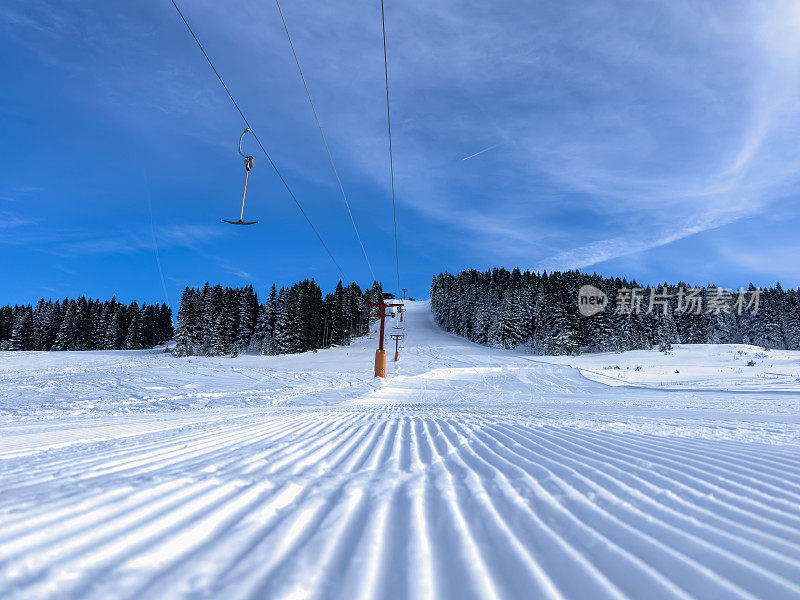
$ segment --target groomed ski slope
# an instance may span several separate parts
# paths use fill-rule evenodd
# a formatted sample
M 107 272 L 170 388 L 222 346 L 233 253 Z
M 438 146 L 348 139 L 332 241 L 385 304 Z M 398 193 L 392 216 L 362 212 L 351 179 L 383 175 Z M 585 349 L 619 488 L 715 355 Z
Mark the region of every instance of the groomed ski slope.
M 0 353 L 0 598 L 210 598 L 233 599 L 314 598 L 483 598 L 761 598 L 800 598 L 800 423 L 797 392 L 764 389 L 747 391 L 696 388 L 668 389 L 588 380 L 579 370 L 515 352 L 486 349 L 440 331 L 433 323 L 426 302 L 409 304 L 406 344 L 399 365 L 390 364 L 387 381 L 370 378 L 375 340 L 361 340 L 350 347 L 292 356 L 177 359 L 161 353 Z

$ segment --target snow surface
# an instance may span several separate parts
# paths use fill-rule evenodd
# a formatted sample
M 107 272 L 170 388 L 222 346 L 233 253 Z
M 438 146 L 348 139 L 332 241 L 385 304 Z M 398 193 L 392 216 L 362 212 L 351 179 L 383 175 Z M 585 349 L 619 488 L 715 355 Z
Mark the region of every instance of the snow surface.
M 361 339 L 352 346 L 292 356 L 180 359 L 158 352 L 0 353 L 0 598 L 577 598 L 800 598 L 800 353 L 718 346 L 676 347 L 672 355 L 644 352 L 554 358 L 485 348 L 438 330 L 425 303 L 410 303 L 402 362 L 389 364 L 386 381 L 371 378 L 375 340 Z
M 733 344 L 729 345 L 683 345 L 677 344 L 667 353 L 641 350 L 622 353 L 596 353 L 579 356 L 553 357 L 537 357 L 541 361 L 553 364 L 567 364 L 578 368 L 583 375 L 590 379 L 611 385 L 632 385 L 678 389 L 696 389 L 730 391 L 782 391 L 800 394 L 800 352 L 768 349 L 750 345 Z

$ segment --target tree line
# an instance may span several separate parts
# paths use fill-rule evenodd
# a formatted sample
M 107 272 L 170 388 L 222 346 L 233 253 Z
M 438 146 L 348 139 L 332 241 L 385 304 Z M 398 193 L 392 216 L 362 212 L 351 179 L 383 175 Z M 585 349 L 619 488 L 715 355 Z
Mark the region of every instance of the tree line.
M 0 350 L 108 350 L 149 348 L 166 342 L 173 337 L 172 310 L 165 304 L 139 304 L 135 301 L 126 305 L 113 298 L 109 301 L 102 301 L 82 296 L 76 299 L 52 300 L 41 299 L 35 307 L 28 305 L 0 306 Z
M 180 356 L 194 355 L 219 356 L 245 353 L 270 355 L 301 352 L 339 345 L 348 345 L 353 338 L 368 333 L 370 322 L 368 302 L 380 302 L 382 297 L 381 283 L 375 281 L 371 288 L 364 291 L 354 282 L 345 287 L 340 281 L 333 292 L 323 296 L 320 286 L 312 279 L 307 279 L 279 290 L 273 285 L 265 301 L 261 303 L 252 286 L 234 288 L 206 284 L 200 289 L 187 287 L 182 294 L 177 320 L 175 353 Z
M 433 278 L 431 289 L 431 307 L 437 323 L 446 330 L 485 345 L 507 348 L 527 346 L 537 353 L 549 355 L 578 354 L 582 351 L 619 351 L 654 348 L 668 350 L 673 343 L 743 343 L 778 349 L 800 350 L 800 291 L 783 289 L 780 284 L 762 290 L 751 285 L 739 292 L 711 286 L 696 288 L 683 283 L 640 287 L 635 281 L 584 274 L 578 271 L 543 273 L 495 268 L 490 271 L 465 270 L 457 274 L 443 273 Z M 591 316 L 581 315 L 577 291 L 584 285 L 592 285 L 608 297 L 606 309 Z

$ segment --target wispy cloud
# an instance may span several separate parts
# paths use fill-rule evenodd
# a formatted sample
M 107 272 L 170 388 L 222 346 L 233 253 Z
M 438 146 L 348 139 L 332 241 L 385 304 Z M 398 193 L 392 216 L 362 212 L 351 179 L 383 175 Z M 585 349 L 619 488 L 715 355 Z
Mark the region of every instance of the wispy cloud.
M 797 180 L 798 167 L 792 134 L 800 124 L 797 100 L 800 28 L 796 5 L 788 2 L 738 3 L 733 7 L 709 3 L 652 1 L 632 7 L 623 3 L 574 5 L 567 14 L 506 8 L 488 14 L 481 8 L 414 2 L 390 13 L 393 110 L 397 120 L 396 163 L 399 167 L 398 200 L 420 213 L 471 233 L 462 244 L 482 254 L 489 247 L 496 259 L 529 257 L 530 265 L 586 266 L 671 243 L 762 212 Z M 383 157 L 383 126 L 375 110 L 360 106 L 358 123 L 347 110 L 336 120 L 338 136 L 349 139 L 350 160 L 382 186 L 388 185 Z M 469 140 L 498 136 L 516 141 L 494 153 L 493 160 L 466 173 L 447 165 L 454 150 Z M 582 222 L 603 222 L 589 235 L 574 236 L 562 225 L 562 235 L 552 236 L 551 218 L 565 202 L 582 204 Z M 367 80 L 379 74 L 366 68 L 357 83 L 377 92 Z M 314 74 L 333 87 L 320 68 Z
M 69 230 L 49 227 L 23 228 L 12 235 L 0 236 L 0 244 L 23 246 L 64 256 L 72 256 L 106 254 L 129 254 L 141 252 L 151 252 L 153 248 L 153 238 L 149 227 L 130 231 L 124 230 L 108 231 L 101 234 L 73 229 Z M 210 241 L 227 235 L 226 231 L 220 227 L 212 227 L 200 225 L 169 225 L 160 227 L 155 230 L 158 246 L 162 250 L 173 248 L 184 248 L 199 250 Z
M 555 254 L 535 264 L 534 269 L 551 271 L 560 270 L 566 270 L 589 267 L 608 260 L 657 248 L 698 233 L 726 225 L 734 221 L 739 216 L 721 215 L 716 218 L 710 218 L 705 216 L 694 223 L 671 231 L 665 229 L 649 234 L 635 237 L 631 236 L 624 236 L 596 241 Z
M 0 212 L 0 231 L 9 229 L 22 227 L 33 223 L 33 221 L 9 212 Z
M 497 147 L 501 144 L 499 143 L 492 145 L 477 152 L 473 154 L 471 154 L 461 159 L 464 161 L 469 160 L 487 152 Z

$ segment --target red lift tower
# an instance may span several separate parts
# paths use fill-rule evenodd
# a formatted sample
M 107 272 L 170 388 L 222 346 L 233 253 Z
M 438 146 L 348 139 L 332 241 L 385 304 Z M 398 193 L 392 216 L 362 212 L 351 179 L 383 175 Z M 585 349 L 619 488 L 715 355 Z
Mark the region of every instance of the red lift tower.
M 402 307 L 404 304 L 388 304 L 382 302 L 380 303 L 367 303 L 367 305 L 378 308 L 380 312 L 370 316 L 382 319 L 381 320 L 379 339 L 379 347 L 376 351 L 375 360 L 375 377 L 381 377 L 385 378 L 386 362 L 386 353 L 384 347 L 385 325 L 385 320 L 387 316 L 387 308 Z

